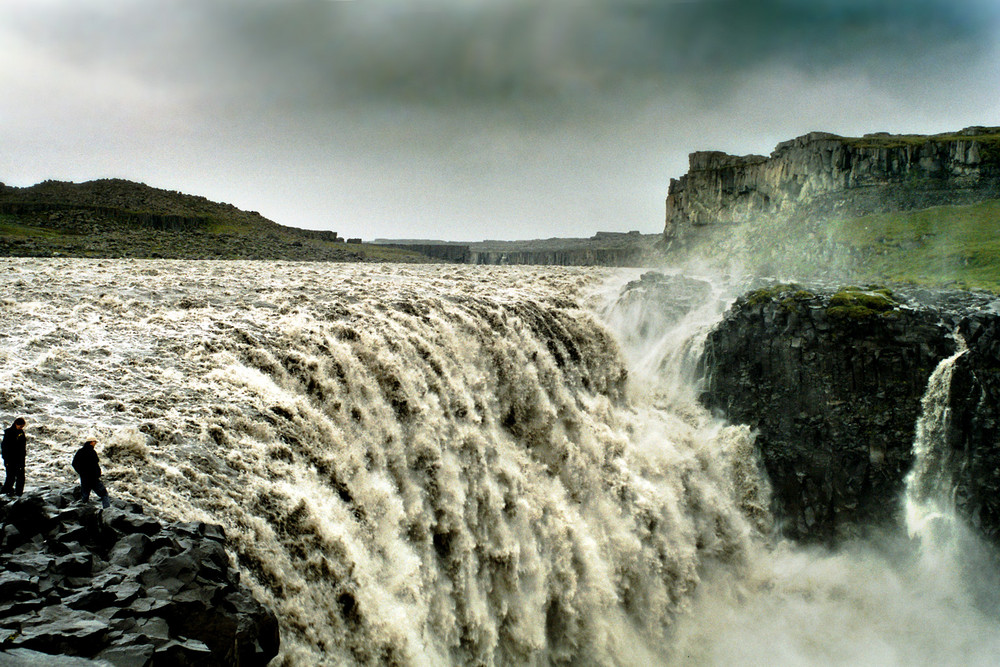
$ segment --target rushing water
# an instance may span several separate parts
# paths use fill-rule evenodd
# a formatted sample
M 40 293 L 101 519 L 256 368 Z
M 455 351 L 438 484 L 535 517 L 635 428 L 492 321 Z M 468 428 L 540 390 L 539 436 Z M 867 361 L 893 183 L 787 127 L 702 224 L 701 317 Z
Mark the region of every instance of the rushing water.
M 771 542 L 766 489 L 747 428 L 722 424 L 697 406 L 694 362 L 705 333 L 727 305 L 725 289 L 691 282 L 698 295 L 675 309 L 643 298 L 639 289 L 619 300 L 619 288 L 636 273 L 581 268 L 425 267 L 240 262 L 4 260 L 4 286 L 0 302 L 0 414 L 29 418 L 27 483 L 73 483 L 70 455 L 85 435 L 96 432 L 111 494 L 135 499 L 165 517 L 206 520 L 225 525 L 246 582 L 281 618 L 282 660 L 290 664 L 506 665 L 805 664 L 983 664 L 1000 649 L 999 625 L 982 596 L 969 596 L 967 576 L 928 578 L 910 545 L 856 545 L 831 554 Z
M 907 478 L 905 503 L 907 528 L 912 536 L 944 546 L 952 539 L 952 531 L 958 529 L 953 496 L 954 482 L 952 477 L 953 465 L 950 459 L 949 432 L 951 425 L 950 393 L 951 381 L 956 361 L 968 352 L 966 342 L 956 333 L 957 348 L 954 354 L 940 362 L 929 378 L 927 389 L 922 399 L 922 413 L 916 424 L 914 446 L 915 463 Z

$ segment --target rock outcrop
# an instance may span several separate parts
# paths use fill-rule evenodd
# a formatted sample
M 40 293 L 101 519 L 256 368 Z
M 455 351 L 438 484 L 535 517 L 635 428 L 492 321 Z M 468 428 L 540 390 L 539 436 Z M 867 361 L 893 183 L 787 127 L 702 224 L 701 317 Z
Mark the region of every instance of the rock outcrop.
M 112 665 L 266 665 L 277 653 L 279 640 L 277 618 L 239 585 L 239 573 L 232 566 L 224 546 L 225 537 L 221 527 L 202 523 L 162 523 L 143 514 L 140 506 L 117 501 L 107 510 L 75 501 L 75 489 L 48 489 L 31 490 L 15 500 L 0 499 L 0 664 L 44 664 L 48 656 L 77 656 Z
M 478 250 L 470 252 L 469 263 L 489 265 L 532 265 L 555 266 L 600 266 L 633 267 L 647 266 L 655 262 L 650 255 L 649 248 L 637 245 L 631 247 L 609 248 L 568 248 L 557 250 Z
M 749 424 L 758 430 L 757 444 L 773 489 L 774 512 L 786 536 L 809 540 L 830 540 L 857 535 L 871 526 L 901 526 L 905 478 L 912 466 L 914 434 L 929 376 L 956 348 L 956 329 L 969 340 L 970 352 L 960 359 L 952 381 L 953 429 L 946 446 L 960 514 L 994 541 L 1000 534 L 1000 408 L 1000 325 L 995 297 L 982 294 L 906 289 L 808 289 L 792 285 L 776 285 L 751 292 L 737 300 L 720 324 L 708 335 L 703 360 L 707 379 L 702 401 L 732 421 Z
M 779 144 L 769 157 L 757 155 L 735 156 L 719 152 L 697 152 L 690 155 L 690 171 L 679 179 L 671 179 L 666 203 L 665 237 L 669 244 L 683 243 L 701 227 L 745 223 L 759 218 L 794 217 L 816 220 L 834 216 L 851 217 L 888 211 L 917 209 L 944 204 L 967 204 L 1000 197 L 1000 128 L 970 127 L 955 133 L 936 135 L 907 135 L 871 134 L 852 139 L 818 131 Z
M 949 434 L 952 458 L 945 463 L 954 471 L 955 503 L 960 513 L 978 530 L 1000 545 L 1000 317 L 995 307 L 989 311 L 974 313 L 961 322 L 959 330 L 970 351 L 956 361 L 951 388 L 951 428 Z

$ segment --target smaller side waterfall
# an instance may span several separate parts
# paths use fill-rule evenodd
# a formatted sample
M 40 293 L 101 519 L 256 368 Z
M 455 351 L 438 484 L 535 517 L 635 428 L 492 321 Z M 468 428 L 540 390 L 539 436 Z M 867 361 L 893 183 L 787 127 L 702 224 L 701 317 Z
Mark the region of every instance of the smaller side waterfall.
M 921 401 L 922 413 L 917 423 L 913 448 L 915 460 L 913 468 L 907 477 L 905 497 L 906 526 L 910 536 L 941 545 L 951 539 L 955 523 L 953 466 L 948 445 L 951 416 L 950 400 L 952 376 L 957 360 L 969 350 L 961 335 L 955 334 L 957 348 L 954 354 L 941 361 L 929 379 L 927 389 Z
M 906 521 L 912 538 L 893 532 L 828 548 L 781 541 L 749 552 L 748 565 L 738 572 L 715 569 L 706 571 L 689 613 L 674 627 L 672 664 L 699 665 L 766 664 L 776 667 L 807 665 L 871 665 L 903 667 L 951 664 L 995 666 L 1000 650 L 1000 584 L 994 552 L 953 512 L 957 461 L 951 451 L 950 398 L 953 370 L 966 351 L 964 340 L 958 340 L 956 353 L 938 365 L 927 384 L 914 443 L 915 465 L 905 484 Z

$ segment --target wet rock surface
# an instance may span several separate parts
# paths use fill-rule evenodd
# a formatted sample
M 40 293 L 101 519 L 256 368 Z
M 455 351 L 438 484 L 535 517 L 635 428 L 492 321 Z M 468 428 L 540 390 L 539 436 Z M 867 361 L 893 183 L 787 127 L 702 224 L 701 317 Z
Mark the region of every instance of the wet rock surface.
M 277 652 L 279 643 L 277 618 L 244 589 L 225 549 L 225 535 L 220 527 L 202 523 L 163 523 L 143 514 L 140 506 L 116 500 L 110 508 L 77 502 L 74 489 L 41 488 L 14 499 L 0 498 L 0 664 L 93 664 L 74 661 L 74 656 L 112 665 L 265 665 Z
M 667 325 L 675 324 L 688 313 L 697 308 L 711 298 L 713 289 L 709 282 L 680 275 L 668 275 L 653 270 L 641 275 L 639 279 L 631 281 L 621 290 L 621 298 L 625 305 L 635 301 L 650 305 L 650 312 L 655 314 L 655 322 Z M 652 317 L 647 317 L 636 324 L 641 335 L 645 335 L 644 329 L 653 325 Z
M 977 529 L 1000 545 L 1000 318 L 995 311 L 971 314 L 960 323 L 960 331 L 970 350 L 956 361 L 951 388 L 951 428 L 949 434 L 952 460 L 947 463 L 956 471 L 954 501 L 959 512 Z
M 741 296 L 707 339 L 703 361 L 707 378 L 702 402 L 734 422 L 746 423 L 758 430 L 757 444 L 773 487 L 774 511 L 786 535 L 798 539 L 826 541 L 855 536 L 872 526 L 901 526 L 905 477 L 912 466 L 914 433 L 928 379 L 938 363 L 956 351 L 955 330 L 969 340 L 970 352 L 958 360 L 952 390 L 953 427 L 947 442 L 959 513 L 985 534 L 995 539 L 1000 531 L 1000 458 L 997 436 L 1000 418 L 1000 331 L 996 298 L 986 294 L 906 288 L 846 290 L 824 286 L 772 285 Z

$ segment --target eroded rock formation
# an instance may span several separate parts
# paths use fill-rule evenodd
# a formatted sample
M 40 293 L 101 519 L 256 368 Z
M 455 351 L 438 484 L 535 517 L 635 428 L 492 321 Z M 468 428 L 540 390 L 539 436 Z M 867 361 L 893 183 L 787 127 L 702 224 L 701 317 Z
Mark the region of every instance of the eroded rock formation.
M 1000 128 L 970 127 L 955 133 L 928 136 L 873 134 L 854 139 L 817 131 L 779 144 L 769 157 L 757 155 L 735 156 L 719 152 L 698 152 L 691 154 L 689 173 L 670 182 L 666 206 L 665 238 L 669 241 L 683 241 L 696 227 L 744 223 L 761 217 L 794 216 L 815 220 L 835 215 L 850 217 L 896 210 L 910 210 L 945 204 L 965 204 L 1000 197 Z

